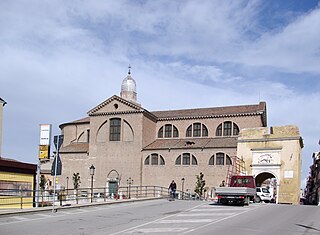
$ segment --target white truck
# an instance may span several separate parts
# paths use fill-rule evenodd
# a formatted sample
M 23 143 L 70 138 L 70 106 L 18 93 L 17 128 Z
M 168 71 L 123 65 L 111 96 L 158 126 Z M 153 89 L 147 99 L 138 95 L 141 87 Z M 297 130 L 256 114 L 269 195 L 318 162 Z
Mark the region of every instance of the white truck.
M 256 197 L 255 181 L 253 176 L 247 176 L 237 175 L 231 177 L 230 187 L 216 187 L 215 189 L 215 193 L 218 198 L 218 202 L 224 205 L 231 204 L 249 205 L 250 201 L 254 201 Z

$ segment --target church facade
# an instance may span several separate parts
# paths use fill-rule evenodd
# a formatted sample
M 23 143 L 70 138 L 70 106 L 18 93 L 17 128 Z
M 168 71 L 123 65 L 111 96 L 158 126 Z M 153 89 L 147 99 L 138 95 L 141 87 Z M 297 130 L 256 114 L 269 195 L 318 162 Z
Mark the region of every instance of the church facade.
M 63 165 L 62 176 L 59 177 L 59 184 L 66 185 L 66 177 L 72 179 L 73 173 L 79 172 L 81 179 L 81 187 L 89 187 L 91 180 L 89 169 L 91 165 L 95 165 L 94 187 L 103 187 L 126 186 L 129 179 L 136 185 L 154 185 L 167 187 L 172 180 L 176 180 L 178 190 L 194 191 L 196 182 L 196 176 L 202 172 L 208 189 L 219 185 L 221 181 L 226 179 L 228 169 L 234 164 L 233 156 L 237 156 L 237 140 L 241 129 L 267 127 L 266 102 L 261 102 L 257 104 L 247 105 L 177 110 L 155 111 L 149 111 L 137 102 L 136 83 L 129 72 L 127 76 L 122 83 L 120 96 L 114 95 L 87 112 L 87 116 L 82 119 L 66 123 L 60 125 L 61 132 L 64 136 L 64 141 L 60 151 L 60 155 Z

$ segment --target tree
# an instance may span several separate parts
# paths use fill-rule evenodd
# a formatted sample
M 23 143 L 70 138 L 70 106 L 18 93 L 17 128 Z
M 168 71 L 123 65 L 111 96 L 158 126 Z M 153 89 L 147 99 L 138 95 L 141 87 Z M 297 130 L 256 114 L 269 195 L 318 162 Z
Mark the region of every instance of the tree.
M 73 184 L 74 188 L 76 191 L 76 202 L 78 205 L 78 190 L 80 186 L 81 181 L 80 180 L 80 174 L 78 173 L 73 173 Z
M 40 179 L 40 183 L 39 184 L 41 192 L 43 192 L 45 188 L 46 180 L 45 176 L 43 175 L 41 175 Z
M 205 181 L 203 178 L 204 178 L 204 174 L 201 172 L 200 171 L 200 175 L 196 175 L 197 180 L 196 185 L 195 191 L 200 197 L 202 196 L 204 191 Z
M 41 204 L 43 208 L 43 200 L 44 202 L 43 195 L 43 191 L 45 190 L 46 180 L 45 176 L 43 175 L 41 175 L 39 185 L 41 193 L 41 200 L 42 198 Z
M 79 189 L 81 181 L 80 180 L 80 174 L 78 173 L 73 173 L 73 183 L 74 189 Z

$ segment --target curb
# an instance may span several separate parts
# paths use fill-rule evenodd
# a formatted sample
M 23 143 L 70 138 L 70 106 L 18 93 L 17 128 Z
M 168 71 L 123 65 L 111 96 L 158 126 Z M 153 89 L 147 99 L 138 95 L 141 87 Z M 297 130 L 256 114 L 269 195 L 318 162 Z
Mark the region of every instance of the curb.
M 2 217 L 21 214 L 29 214 L 41 212 L 47 212 L 51 211 L 56 212 L 63 210 L 79 208 L 88 207 L 110 205 L 122 203 L 132 203 L 142 201 L 155 200 L 159 199 L 163 199 L 163 197 L 156 197 L 152 198 L 146 198 L 128 199 L 124 199 L 112 201 L 101 202 L 97 202 L 81 204 L 66 206 L 55 206 L 54 211 L 52 206 L 48 207 L 42 207 L 26 209 L 12 209 L 14 210 L 7 209 L 2 211 L 0 208 L 0 217 Z

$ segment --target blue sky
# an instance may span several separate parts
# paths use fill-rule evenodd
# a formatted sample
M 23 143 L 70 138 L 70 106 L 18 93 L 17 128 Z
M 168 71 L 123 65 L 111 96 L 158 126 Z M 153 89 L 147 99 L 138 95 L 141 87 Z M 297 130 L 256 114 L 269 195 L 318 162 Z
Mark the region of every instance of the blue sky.
M 303 151 L 303 179 L 308 175 L 312 152 L 319 151 L 320 125 L 319 113 L 320 89 L 320 8 L 319 1 L 306 0 L 234 1 L 174 1 L 170 0 L 148 1 L 73 1 L 5 0 L 0 2 L 0 97 L 9 103 L 4 107 L 2 156 L 28 162 L 36 163 L 39 140 L 39 123 L 53 123 L 53 135 L 59 134 L 59 124 L 85 117 L 88 110 L 115 94 L 119 95 L 121 82 L 126 75 L 128 63 L 132 65 L 132 75 L 137 82 L 138 98 L 143 107 L 151 111 L 161 110 L 222 106 L 246 104 L 255 104 L 262 100 L 267 101 L 268 125 L 273 126 L 293 124 L 298 126 L 305 143 Z

